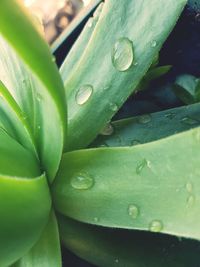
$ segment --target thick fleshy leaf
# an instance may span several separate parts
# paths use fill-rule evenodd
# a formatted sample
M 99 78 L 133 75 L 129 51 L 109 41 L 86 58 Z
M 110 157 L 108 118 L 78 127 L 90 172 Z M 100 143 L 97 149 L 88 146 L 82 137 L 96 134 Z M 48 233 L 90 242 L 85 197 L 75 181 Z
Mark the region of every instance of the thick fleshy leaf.
M 55 64 L 53 61 L 47 45 L 32 24 L 32 23 L 22 6 L 15 1 L 8 1 L 2 0 L 0 3 L 0 10 L 2 10 L 0 18 L 0 32 L 2 35 L 0 45 L 0 65 L 1 73 L 0 78 L 7 88 L 15 100 L 26 117 L 32 129 L 38 149 L 39 157 L 40 157 L 43 169 L 47 172 L 49 179 L 52 181 L 57 170 L 62 152 L 64 136 L 64 124 L 66 124 L 66 109 L 64 99 L 64 92 L 62 82 Z M 16 52 L 12 50 L 3 38 L 7 40 Z M 26 66 L 22 61 L 26 62 Z
M 160 232 L 196 239 L 200 239 L 199 227 L 200 201 L 200 184 L 199 179 L 200 169 L 199 165 L 200 151 L 200 129 L 196 128 L 158 141 L 132 147 L 116 148 L 109 148 L 82 150 L 65 154 L 63 158 L 57 178 L 53 186 L 53 196 L 56 209 L 65 215 L 84 222 L 111 227 L 115 227 Z
M 113 147 L 128 146 L 133 146 L 153 141 L 181 132 L 188 130 L 195 127 L 200 126 L 200 104 L 192 104 L 194 105 L 185 106 L 159 112 L 135 117 L 112 122 L 112 130 L 110 135 L 99 135 L 96 139 L 91 145 L 91 147 L 96 147 L 109 146 Z
M 82 57 L 90 39 L 93 32 L 99 19 L 100 14 L 101 14 L 104 3 L 101 3 L 97 8 L 94 14 L 93 18 L 90 18 L 86 26 L 81 33 L 79 37 L 70 51 L 68 55 L 62 65 L 60 69 L 60 73 L 62 77 L 63 81 L 66 81 L 73 72 L 73 68 L 74 70 L 78 65 L 81 60 Z
M 0 223 L 0 266 L 2 267 L 10 265 L 25 254 L 35 243 L 39 239 L 40 235 L 48 220 L 48 215 L 50 210 L 51 204 L 50 196 L 45 175 L 32 179 L 7 176 L 0 175 L 0 212 L 1 216 Z
M 91 36 L 91 38 L 77 67 L 73 70 L 73 74 L 65 81 L 66 94 L 69 113 L 69 126 L 67 146 L 66 149 L 82 148 L 91 142 L 106 123 L 120 107 L 131 93 L 136 89 L 140 81 L 151 65 L 154 59 L 176 22 L 186 2 L 185 0 L 170 0 L 166 1 L 162 0 L 152 0 L 150 6 L 148 0 L 140 1 L 132 1 L 126 0 L 121 2 L 113 0 L 108 0 L 105 3 L 98 22 Z
M 0 126 L 27 149 L 36 153 L 36 148 L 34 142 L 34 138 L 33 136 L 26 117 L 23 113 L 18 105 L 12 96 L 0 80 Z
M 161 266 L 166 267 L 170 266 L 175 267 L 184 267 L 195 266 L 199 259 L 200 244 L 196 241 L 181 240 L 167 235 L 158 235 L 150 233 L 131 231 L 122 231 L 89 225 L 72 220 L 66 217 L 59 216 L 59 223 L 61 235 L 65 246 L 78 256 L 100 267 L 126 267 L 159 267 Z
M 200 102 L 200 79 L 199 79 L 194 76 L 188 74 L 184 74 L 177 77 L 174 85 L 173 88 L 174 91 L 177 96 L 178 97 L 186 104 L 192 104 L 198 102 Z
M 57 222 L 54 212 L 52 211 L 50 216 L 49 221 L 44 230 L 39 240 L 29 252 L 16 263 L 11 267 L 61 267 L 61 254 L 59 236 Z

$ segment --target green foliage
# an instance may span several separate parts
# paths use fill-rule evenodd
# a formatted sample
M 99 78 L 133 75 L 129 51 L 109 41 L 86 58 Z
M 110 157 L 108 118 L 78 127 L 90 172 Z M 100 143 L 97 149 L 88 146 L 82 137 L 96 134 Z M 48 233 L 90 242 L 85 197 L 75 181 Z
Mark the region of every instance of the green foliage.
M 200 124 L 199 113 L 199 80 L 187 74 L 177 77 L 175 91 L 184 102 L 191 105 L 151 114 L 146 114 L 116 122 L 108 123 L 130 95 L 139 90 L 145 90 L 152 81 L 167 73 L 172 66 L 158 66 L 159 51 L 178 19 L 187 1 L 183 0 L 164 0 L 122 1 L 108 0 L 101 4 L 87 24 L 62 66 L 59 73 L 48 47 L 41 35 L 35 27 L 29 14 L 16 0 L 11 1 L 0 0 L 0 21 L 0 193 L 0 267 L 12 266 L 19 267 L 62 266 L 60 240 L 77 255 L 99 266 L 105 267 L 120 266 L 162 266 L 185 267 L 196 265 L 199 246 L 196 240 L 200 239 L 199 229 L 200 199 L 199 164 Z M 129 229 L 121 232 L 112 228 Z M 181 236 L 185 238 L 183 242 L 178 241 Z

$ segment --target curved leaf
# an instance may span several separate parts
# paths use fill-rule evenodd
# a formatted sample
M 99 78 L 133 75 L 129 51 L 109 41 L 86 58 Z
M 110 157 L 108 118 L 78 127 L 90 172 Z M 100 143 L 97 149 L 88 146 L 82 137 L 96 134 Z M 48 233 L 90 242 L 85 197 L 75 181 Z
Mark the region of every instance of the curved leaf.
M 10 265 L 25 254 L 35 243 L 39 238 L 48 220 L 51 204 L 50 196 L 46 179 L 44 175 L 34 179 L 14 177 L 0 175 L 0 212 L 1 216 L 0 223 L 0 266 L 3 267 Z
M 122 231 L 89 225 L 75 221 L 63 216 L 59 216 L 59 223 L 61 235 L 65 246 L 78 256 L 100 267 L 144 267 L 159 267 L 161 266 L 166 267 L 170 266 L 175 267 L 182 267 L 195 266 L 199 259 L 199 254 L 200 246 L 197 241 L 179 240 L 175 237 L 164 235 L 157 235 L 155 234 L 136 231 Z
M 15 267 L 35 267 L 33 266 L 40 267 L 61 267 L 61 255 L 59 237 L 57 222 L 55 215 L 52 211 L 51 213 L 48 224 L 46 225 L 45 229 L 42 234 L 42 235 L 38 241 L 30 251 L 16 263 L 12 266 Z
M 122 3 L 114 0 L 106 1 L 96 27 L 92 35 L 88 45 L 80 62 L 77 67 L 73 70 L 73 74 L 65 83 L 66 93 L 69 112 L 69 127 L 67 144 L 66 149 L 82 148 L 91 142 L 102 128 L 111 118 L 128 97 L 137 87 L 140 81 L 151 65 L 154 59 L 176 22 L 186 2 L 185 0 L 180 0 L 176 1 L 170 0 L 166 1 L 156 0 L 151 1 L 151 6 L 148 1 L 131 1 L 127 0 Z M 128 64 L 127 71 L 118 71 L 112 63 L 111 56 L 114 47 L 117 41 L 122 38 L 128 38 L 129 47 L 133 46 L 131 49 L 133 53 L 133 61 Z M 77 99 L 79 92 L 84 99 L 79 102 Z M 86 89 L 86 97 L 82 90 Z M 130 60 L 131 55 L 126 57 Z
M 0 41 L 0 63 L 1 73 L 0 78 L 7 88 L 21 109 L 30 125 L 37 144 L 39 157 L 43 168 L 47 173 L 51 182 L 57 170 L 62 152 L 64 137 L 64 127 L 66 120 L 66 109 L 64 99 L 65 97 L 62 82 L 55 64 L 53 60 L 47 45 L 32 24 L 32 23 L 22 6 L 18 4 L 16 0 L 11 2 L 3 0 L 0 3 L 1 14 L 0 19 L 0 31 L 3 36 Z M 3 38 L 5 38 L 12 46 L 19 56 L 15 54 Z M 27 66 L 19 59 L 21 58 L 27 65 Z
M 159 232 L 196 239 L 200 239 L 199 225 L 200 203 L 200 184 L 199 179 L 200 169 L 199 164 L 200 152 L 200 128 L 191 130 L 158 141 L 132 147 L 116 148 L 108 148 L 84 150 L 64 154 L 58 175 L 53 186 L 53 196 L 56 209 L 63 214 L 78 220 L 89 223 L 111 227 L 115 227 Z
M 113 147 L 128 146 L 134 146 L 140 144 L 147 143 L 153 141 L 181 132 L 188 130 L 195 127 L 200 126 L 200 104 L 192 104 L 194 105 L 185 106 L 163 111 L 144 115 L 112 122 L 113 131 L 111 135 L 99 135 L 96 139 L 90 146 L 93 147 L 109 146 Z

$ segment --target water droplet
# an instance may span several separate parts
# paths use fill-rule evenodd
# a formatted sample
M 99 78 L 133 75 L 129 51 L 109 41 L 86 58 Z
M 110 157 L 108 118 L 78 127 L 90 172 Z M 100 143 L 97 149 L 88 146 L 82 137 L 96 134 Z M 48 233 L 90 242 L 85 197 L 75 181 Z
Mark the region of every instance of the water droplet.
M 72 177 L 71 182 L 72 187 L 79 190 L 86 190 L 90 188 L 94 185 L 94 179 L 86 173 L 79 173 Z
M 120 38 L 114 45 L 113 49 L 111 54 L 112 62 L 115 68 L 119 71 L 124 71 L 128 70 L 131 66 L 133 62 L 134 58 L 133 45 L 132 41 L 131 41 L 127 38 Z
M 136 219 L 138 217 L 139 213 L 139 209 L 136 205 L 130 204 L 132 205 L 129 205 L 128 209 L 128 213 L 131 218 Z
M 94 217 L 94 222 L 97 223 L 99 222 L 99 218 L 98 217 Z
M 109 105 L 111 110 L 114 112 L 116 112 L 118 110 L 118 106 L 114 103 L 110 103 L 110 105 Z
M 131 143 L 132 146 L 138 145 L 142 143 L 138 140 L 132 140 Z
M 156 47 L 157 46 L 157 42 L 158 41 L 154 40 L 152 41 L 151 42 L 151 47 Z
M 93 25 L 93 18 L 89 18 L 87 25 L 90 29 Z
M 42 98 L 42 97 L 39 93 L 38 95 L 37 93 L 36 98 L 38 102 L 41 102 Z
M 149 226 L 149 230 L 152 232 L 161 232 L 162 228 L 163 230 L 163 225 L 161 221 L 157 220 L 153 220 L 150 224 Z
M 138 65 L 138 62 L 134 62 L 133 65 L 136 66 Z
M 119 263 L 119 259 L 115 259 L 115 263 Z
M 83 85 L 78 91 L 76 94 L 76 101 L 78 105 L 82 105 L 86 103 L 91 96 L 93 92 L 93 87 L 90 85 Z
M 150 122 L 151 120 L 151 116 L 148 114 L 144 115 L 138 117 L 138 122 L 142 124 L 145 124 Z
M 193 186 L 191 182 L 188 182 L 186 185 L 186 190 L 189 192 L 187 193 L 192 193 L 193 189 Z
M 56 62 L 56 57 L 54 56 L 52 56 L 52 62 Z
M 187 205 L 190 206 L 194 205 L 195 199 L 196 198 L 192 195 L 190 195 L 187 200 Z
M 112 127 L 111 123 L 107 123 L 105 127 L 104 127 L 100 133 L 102 135 L 107 135 L 105 136 L 112 135 L 114 131 L 113 125 Z
M 39 125 L 37 127 L 39 131 L 41 128 L 41 126 Z
M 181 122 L 185 124 L 192 125 L 199 123 L 198 122 L 198 121 L 189 117 L 186 117 L 182 119 Z
M 150 169 L 150 161 L 148 161 L 145 159 L 144 159 L 137 165 L 136 169 L 136 173 L 139 174 L 140 174 L 145 167 L 149 167 Z
M 171 120 L 177 115 L 174 113 L 167 113 L 169 114 L 165 114 L 165 117 Z

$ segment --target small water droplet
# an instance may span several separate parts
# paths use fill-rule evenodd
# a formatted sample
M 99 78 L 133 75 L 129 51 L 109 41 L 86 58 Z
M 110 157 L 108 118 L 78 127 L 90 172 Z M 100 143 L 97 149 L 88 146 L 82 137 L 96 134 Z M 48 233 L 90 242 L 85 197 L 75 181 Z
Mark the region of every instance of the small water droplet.
M 140 144 L 142 143 L 138 140 L 132 140 L 131 143 L 132 146 L 135 146 Z
M 116 112 L 118 110 L 118 106 L 114 103 L 110 103 L 109 105 L 111 110 L 114 112 Z
M 94 217 L 94 222 L 97 223 L 99 222 L 99 218 L 98 217 Z
M 94 185 L 94 179 L 86 173 L 79 173 L 72 177 L 71 182 L 72 187 L 79 190 L 86 190 L 90 188 Z
M 193 125 L 198 123 L 198 121 L 189 117 L 184 117 L 181 121 L 182 123 L 190 125 Z
M 195 197 L 192 195 L 190 195 L 187 200 L 187 205 L 189 206 L 193 206 L 195 201 Z
M 115 263 L 119 263 L 119 259 L 115 259 Z
M 176 114 L 171 112 L 172 113 L 165 114 L 165 117 L 171 120 L 176 116 Z
M 93 25 L 93 18 L 89 18 L 87 25 L 90 29 Z
M 39 131 L 41 128 L 41 126 L 39 125 L 37 127 Z
M 193 186 L 191 182 L 188 182 L 186 185 L 186 190 L 189 192 L 187 193 L 192 193 L 193 189 Z
M 140 162 L 139 163 L 136 168 L 136 173 L 139 174 L 142 172 L 145 167 L 149 167 L 150 169 L 150 161 L 148 161 L 145 159 L 144 159 Z
M 103 147 L 101 148 L 105 147 L 109 147 L 110 146 L 106 143 L 101 144 L 99 147 Z
M 56 57 L 54 56 L 52 56 L 52 62 L 56 62 Z
M 36 98 L 38 102 L 41 102 L 42 98 L 42 97 L 39 93 L 38 95 L 37 93 Z
M 93 87 L 90 85 L 84 85 L 81 87 L 80 88 L 76 94 L 76 101 L 78 105 L 82 105 L 86 103 L 91 96 L 93 92 Z
M 161 221 L 159 220 L 154 220 L 150 223 L 149 228 L 149 230 L 152 232 L 161 232 L 162 228 L 163 230 L 163 225 Z
M 127 38 L 121 38 L 115 42 L 111 55 L 112 62 L 115 68 L 119 71 L 124 71 L 128 70 L 131 66 L 133 62 L 134 58 L 133 45 L 132 41 Z
M 157 46 L 157 42 L 158 41 L 154 40 L 152 41 L 151 42 L 151 47 L 156 47 Z
M 108 136 L 113 134 L 114 130 L 114 129 L 111 123 L 107 123 L 105 127 L 104 127 L 100 133 L 101 135 L 105 135 Z
M 133 65 L 136 66 L 138 65 L 138 62 L 134 62 Z
M 136 219 L 138 217 L 139 213 L 139 209 L 136 205 L 130 204 L 132 205 L 129 205 L 128 209 L 128 213 L 131 218 Z
M 149 123 L 151 120 L 151 115 L 147 114 L 145 115 L 143 115 L 138 117 L 138 121 L 139 123 L 144 124 Z

